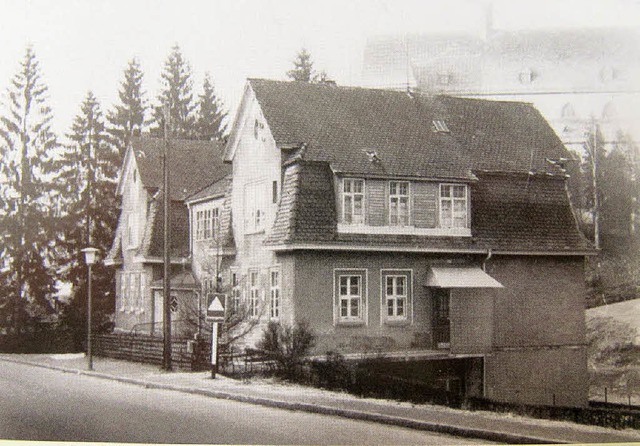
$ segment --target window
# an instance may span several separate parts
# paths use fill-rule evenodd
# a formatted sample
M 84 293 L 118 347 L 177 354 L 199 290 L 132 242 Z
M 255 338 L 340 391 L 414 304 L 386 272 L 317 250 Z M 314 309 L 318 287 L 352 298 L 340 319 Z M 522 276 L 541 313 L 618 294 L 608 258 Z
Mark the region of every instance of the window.
M 270 272 L 270 317 L 273 319 L 278 319 L 280 316 L 280 271 L 276 269 L 272 269 Z
M 127 294 L 128 288 L 127 282 L 128 274 L 124 272 L 121 272 L 120 275 L 120 296 L 121 302 L 120 311 L 123 312 L 125 311 L 128 303 L 128 298 Z
M 434 131 L 436 132 L 445 133 L 449 133 L 450 131 L 448 127 L 445 122 L 446 121 L 440 120 L 433 120 L 432 123 L 433 123 Z
M 245 205 L 244 209 L 245 215 L 245 232 L 248 233 L 259 232 L 265 229 L 265 206 L 267 202 L 267 195 L 266 187 L 264 182 L 245 184 Z
M 178 310 L 178 300 L 177 295 L 173 294 L 171 294 L 170 297 L 170 310 L 172 313 L 176 313 Z
M 258 271 L 250 271 L 249 276 L 249 315 L 254 318 L 259 317 L 259 296 L 260 292 L 259 285 L 259 275 Z
M 366 276 L 366 270 L 335 270 L 335 314 L 337 323 L 356 323 L 360 324 L 366 322 L 366 295 L 367 291 Z
M 208 296 L 211 293 L 215 293 L 216 289 L 214 278 L 210 277 L 207 277 L 203 279 L 202 284 L 203 292 L 204 296 Z
M 360 179 L 343 179 L 343 221 L 348 224 L 360 225 L 364 224 L 364 180 Z
M 407 270 L 387 271 L 382 270 L 383 304 L 384 308 L 383 312 L 384 318 L 388 321 L 406 321 L 409 317 L 410 311 L 412 287 L 411 278 L 411 272 Z
M 127 245 L 129 248 L 136 247 L 138 242 L 137 239 L 136 214 L 132 213 L 127 213 Z
M 391 181 L 389 184 L 389 224 L 392 226 L 409 226 L 409 217 L 410 213 L 409 208 L 409 182 L 403 182 Z
M 218 227 L 219 209 L 217 208 L 196 211 L 196 240 L 202 240 L 211 239 L 215 237 Z
M 129 301 L 130 311 L 132 311 L 138 307 L 138 298 L 137 293 L 139 289 L 139 285 L 136 280 L 138 277 L 136 273 L 129 273 Z
M 278 197 L 278 183 L 277 181 L 273 181 L 272 184 L 272 203 L 277 203 Z
M 232 309 L 234 313 L 238 313 L 240 309 L 241 305 L 241 292 L 239 280 L 239 273 L 235 271 L 231 273 L 231 297 Z
M 146 294 L 146 276 L 144 273 L 140 273 L 139 276 L 139 280 L 140 286 L 139 290 L 140 300 L 140 312 L 143 313 L 144 311 L 144 306 Z
M 467 185 L 444 184 L 440 184 L 440 226 L 443 228 L 468 228 L 467 205 Z
M 529 68 L 524 68 L 519 72 L 518 77 L 520 83 L 525 84 L 529 84 L 533 82 L 537 77 L 537 74 L 533 69 Z

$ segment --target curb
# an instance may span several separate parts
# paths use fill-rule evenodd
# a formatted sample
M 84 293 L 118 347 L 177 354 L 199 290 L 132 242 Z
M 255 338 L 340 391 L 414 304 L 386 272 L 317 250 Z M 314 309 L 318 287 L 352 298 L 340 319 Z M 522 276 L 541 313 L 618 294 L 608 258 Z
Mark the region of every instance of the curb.
M 418 430 L 427 431 L 467 438 L 471 438 L 511 444 L 568 444 L 569 442 L 562 440 L 550 439 L 460 426 L 430 422 L 372 412 L 368 412 L 302 403 L 292 402 L 266 398 L 255 397 L 227 392 L 186 387 L 152 382 L 92 371 L 86 371 L 4 357 L 0 357 L 0 361 L 32 366 L 68 373 L 93 377 L 135 385 L 150 389 L 159 389 L 234 401 L 282 409 L 334 416 L 356 420 L 368 421 Z

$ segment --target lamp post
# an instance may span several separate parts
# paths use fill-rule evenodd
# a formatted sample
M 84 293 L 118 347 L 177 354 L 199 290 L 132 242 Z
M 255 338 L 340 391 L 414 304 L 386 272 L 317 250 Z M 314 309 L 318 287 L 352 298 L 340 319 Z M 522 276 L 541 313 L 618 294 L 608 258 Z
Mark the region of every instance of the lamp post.
M 85 256 L 85 262 L 88 267 L 88 286 L 87 317 L 87 348 L 88 370 L 93 370 L 93 362 L 91 346 L 92 342 L 92 265 L 95 263 L 98 250 L 97 248 L 89 247 L 81 249 Z

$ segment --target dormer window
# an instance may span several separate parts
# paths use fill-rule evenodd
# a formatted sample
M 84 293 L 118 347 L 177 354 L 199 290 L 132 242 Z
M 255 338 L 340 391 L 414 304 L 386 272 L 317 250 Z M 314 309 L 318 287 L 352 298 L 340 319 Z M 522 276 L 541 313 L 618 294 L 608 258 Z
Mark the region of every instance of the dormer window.
M 389 222 L 390 226 L 409 226 L 409 217 L 410 213 L 409 208 L 409 182 L 401 181 L 389 181 Z
M 440 184 L 440 227 L 449 229 L 456 228 L 468 228 L 468 213 L 467 186 L 455 184 Z
M 438 133 L 449 133 L 450 131 L 447 125 L 446 125 L 445 121 L 441 120 L 433 120 L 433 123 L 434 131 Z
M 360 225 L 364 224 L 364 179 L 345 179 L 343 181 L 343 219 L 344 223 L 356 225 Z

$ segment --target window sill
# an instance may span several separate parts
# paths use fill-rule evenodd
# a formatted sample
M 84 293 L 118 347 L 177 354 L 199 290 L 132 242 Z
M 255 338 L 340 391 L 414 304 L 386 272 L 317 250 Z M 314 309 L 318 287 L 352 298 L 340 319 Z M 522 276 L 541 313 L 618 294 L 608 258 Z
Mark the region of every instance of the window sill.
M 339 320 L 336 322 L 336 326 L 341 327 L 358 327 L 366 325 L 364 320 Z
M 337 225 L 338 233 L 355 234 L 370 234 L 393 235 L 408 235 L 427 236 L 458 237 L 471 237 L 471 228 L 418 228 L 414 226 L 382 226 L 356 225 L 340 223 Z
M 260 229 L 258 230 L 251 230 L 245 231 L 244 235 L 251 235 L 265 233 L 265 229 Z
M 385 319 L 384 321 L 384 325 L 391 326 L 395 327 L 406 326 L 410 325 L 410 321 L 407 319 Z

